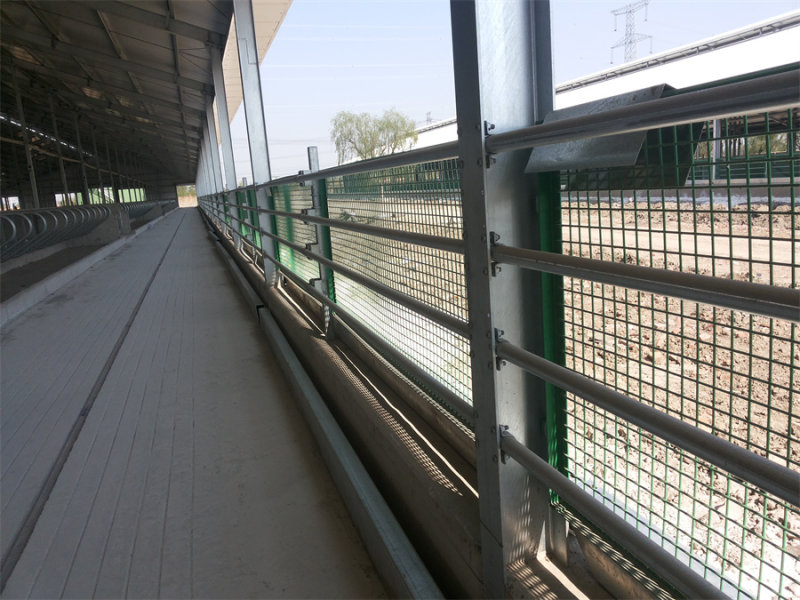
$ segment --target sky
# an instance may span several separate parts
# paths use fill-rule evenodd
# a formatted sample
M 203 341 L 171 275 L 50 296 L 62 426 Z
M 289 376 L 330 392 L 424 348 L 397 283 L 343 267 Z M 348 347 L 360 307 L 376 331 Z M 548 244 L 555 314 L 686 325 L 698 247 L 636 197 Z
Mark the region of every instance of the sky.
M 377 114 L 394 107 L 420 124 L 455 117 L 449 8 L 448 0 L 294 0 L 260 68 L 272 174 L 274 178 L 308 168 L 305 147 L 318 145 L 321 167 L 334 166 L 337 157 L 330 141 L 330 121 L 341 110 Z M 651 0 L 646 12 L 636 12 L 636 32 L 652 36 L 652 53 L 659 53 L 800 9 L 800 0 Z M 632 0 L 553 0 L 551 6 L 555 84 L 611 68 L 612 48 L 625 34 L 625 16 L 615 18 L 611 11 L 629 4 Z M 232 123 L 238 177 L 249 176 L 249 162 L 242 110 Z M 650 40 L 639 43 L 638 58 L 644 58 L 651 50 Z M 624 63 L 624 48 L 617 48 L 613 54 L 614 66 Z

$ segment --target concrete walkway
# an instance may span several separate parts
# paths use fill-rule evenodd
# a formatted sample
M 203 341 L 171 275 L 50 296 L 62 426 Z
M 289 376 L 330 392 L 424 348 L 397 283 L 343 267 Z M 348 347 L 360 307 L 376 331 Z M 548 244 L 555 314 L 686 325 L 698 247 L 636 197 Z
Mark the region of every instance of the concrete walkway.
M 5 559 L 25 522 L 31 524 L 31 508 L 47 488 L 48 475 L 59 474 L 3 592 L 3 597 L 205 598 L 284 597 L 381 597 L 386 595 L 253 317 L 247 313 L 194 208 L 178 210 L 48 299 L 5 326 L 1 333 L 2 461 L 2 551 Z

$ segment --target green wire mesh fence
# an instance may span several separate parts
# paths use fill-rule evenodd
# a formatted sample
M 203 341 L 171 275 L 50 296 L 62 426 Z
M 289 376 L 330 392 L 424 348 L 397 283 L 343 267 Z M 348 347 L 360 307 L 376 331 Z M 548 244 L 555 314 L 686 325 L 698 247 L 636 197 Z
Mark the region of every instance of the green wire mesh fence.
M 648 136 L 638 167 L 562 173 L 563 252 L 572 255 L 786 287 L 799 287 L 800 215 L 797 182 L 799 141 L 796 110 L 757 114 L 667 129 Z M 576 279 L 564 278 L 567 367 L 790 468 L 800 468 L 800 325 L 792 322 Z M 573 480 L 734 597 L 797 597 L 800 591 L 800 510 L 573 396 L 567 398 L 568 474 Z
M 561 247 L 564 254 L 796 289 L 800 286 L 800 204 L 797 181 L 800 158 L 797 109 L 669 127 L 648 132 L 635 166 L 560 172 Z M 563 300 L 563 358 L 565 366 L 602 384 L 790 468 L 800 469 L 800 324 L 793 322 L 622 287 L 566 277 L 551 281 L 550 293 Z M 553 462 L 585 490 L 734 598 L 800 597 L 800 509 L 572 395 L 548 400 L 549 448 L 558 455 Z M 258 223 L 256 211 L 239 210 L 241 234 L 256 243 L 274 243 L 278 262 L 308 282 L 323 276 L 318 263 L 289 245 L 308 248 L 340 265 L 465 323 L 468 318 L 462 254 L 337 226 L 336 222 L 461 240 L 462 208 L 457 160 L 445 160 L 326 178 L 316 189 L 330 227 L 306 223 L 300 214 L 314 208 L 312 186 L 295 184 L 271 187 L 270 208 L 293 216 L 271 215 L 271 224 L 278 241 L 255 235 Z M 422 370 L 467 402 L 472 402 L 469 340 L 356 280 L 337 272 L 328 295 Z M 239 205 L 255 206 L 255 198 L 240 193 Z M 554 342 L 551 360 L 562 361 L 561 347 Z M 549 222 L 557 223 L 559 206 L 554 201 Z M 561 326 L 548 329 L 550 337 L 562 338 Z M 567 507 L 562 507 L 569 519 L 581 519 Z M 319 231 L 331 236 L 320 244 Z
M 276 187 L 272 189 L 272 199 L 275 210 L 292 213 L 301 213 L 305 210 L 311 209 L 313 205 L 311 187 L 295 184 Z M 279 216 L 274 217 L 275 234 L 289 241 L 305 246 L 318 243 L 315 227 L 294 218 Z M 276 256 L 282 264 L 307 281 L 318 278 L 320 274 L 318 263 L 309 258 L 278 242 Z
M 403 231 L 459 239 L 462 232 L 460 187 L 456 160 L 419 164 L 332 178 L 326 181 L 329 218 L 342 221 L 365 224 Z M 347 265 L 363 274 L 462 320 L 467 321 L 467 311 L 463 259 L 460 254 L 331 227 L 332 258 L 335 262 Z M 336 302 L 349 310 L 417 365 L 467 401 L 471 401 L 470 367 L 468 342 L 461 336 L 345 277 L 336 275 Z

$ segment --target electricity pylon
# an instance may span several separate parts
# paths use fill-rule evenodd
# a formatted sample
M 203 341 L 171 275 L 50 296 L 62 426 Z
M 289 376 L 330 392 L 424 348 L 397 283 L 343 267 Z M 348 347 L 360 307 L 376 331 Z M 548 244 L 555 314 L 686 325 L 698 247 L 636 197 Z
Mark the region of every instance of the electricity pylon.
M 652 36 L 636 33 L 635 13 L 644 7 L 645 11 L 645 21 L 647 21 L 647 8 L 650 0 L 641 0 L 630 4 L 615 10 L 611 11 L 615 18 L 615 32 L 617 29 L 617 17 L 621 15 L 625 15 L 625 34 L 615 45 L 611 47 L 611 62 L 613 65 L 613 53 L 616 48 L 624 46 L 625 50 L 625 63 L 637 59 L 637 46 L 639 42 L 648 39 L 650 40 L 650 50 L 652 53 Z

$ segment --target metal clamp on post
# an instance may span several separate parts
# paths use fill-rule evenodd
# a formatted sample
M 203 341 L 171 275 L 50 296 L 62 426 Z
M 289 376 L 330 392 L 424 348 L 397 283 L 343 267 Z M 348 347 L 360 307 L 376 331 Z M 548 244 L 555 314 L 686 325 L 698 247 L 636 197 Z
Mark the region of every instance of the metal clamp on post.
M 499 431 L 501 440 L 500 457 L 502 464 L 507 464 L 508 455 L 502 447 L 502 438 L 513 437 L 513 436 L 510 432 L 508 425 L 499 425 Z

